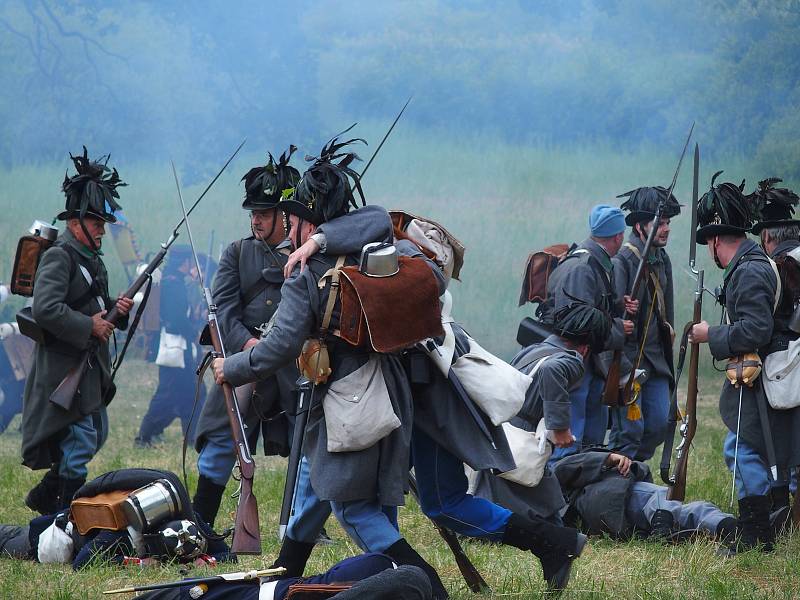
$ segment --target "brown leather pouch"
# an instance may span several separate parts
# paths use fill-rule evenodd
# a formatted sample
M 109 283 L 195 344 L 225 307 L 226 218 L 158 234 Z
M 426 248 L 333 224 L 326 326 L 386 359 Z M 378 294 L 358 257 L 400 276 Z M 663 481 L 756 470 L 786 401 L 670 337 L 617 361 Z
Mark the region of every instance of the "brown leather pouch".
M 34 278 L 43 252 L 53 244 L 50 240 L 37 236 L 23 236 L 19 240 L 13 266 L 10 288 L 12 293 L 28 297 L 33 296 Z
M 70 508 L 71 518 L 81 535 L 85 535 L 93 529 L 103 529 L 116 531 L 124 529 L 128 526 L 128 520 L 123 511 L 122 505 L 132 490 L 116 490 L 91 497 L 81 498 L 72 501 Z

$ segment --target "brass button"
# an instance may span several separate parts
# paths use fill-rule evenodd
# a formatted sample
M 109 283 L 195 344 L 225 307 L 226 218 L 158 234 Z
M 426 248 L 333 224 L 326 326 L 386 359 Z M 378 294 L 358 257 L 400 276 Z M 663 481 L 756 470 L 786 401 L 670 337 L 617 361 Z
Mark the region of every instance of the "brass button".
M 273 301 L 269 299 L 266 302 L 267 305 L 272 305 L 273 303 Z

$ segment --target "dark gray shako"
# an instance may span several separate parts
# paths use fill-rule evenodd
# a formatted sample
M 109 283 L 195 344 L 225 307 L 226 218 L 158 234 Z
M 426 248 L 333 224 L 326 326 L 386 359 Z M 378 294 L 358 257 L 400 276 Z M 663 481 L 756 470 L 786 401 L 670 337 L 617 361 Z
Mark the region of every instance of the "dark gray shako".
M 717 177 L 724 172 L 719 170 L 712 178 L 710 190 L 699 199 L 697 213 L 699 226 L 696 232 L 696 242 L 703 245 L 707 245 L 707 238 L 726 234 L 745 235 L 751 228 L 755 222 L 761 219 L 760 200 L 752 196 L 746 196 L 743 192 L 745 184 L 744 180 L 738 185 L 728 182 L 714 186 Z
M 128 184 L 122 182 L 116 169 L 107 166 L 110 155 L 103 156 L 94 161 L 89 159 L 87 148 L 83 145 L 83 155 L 73 156 L 70 152 L 70 158 L 73 162 L 77 173 L 71 177 L 67 172 L 61 188 L 66 197 L 65 208 L 57 217 L 60 221 L 78 217 L 82 228 L 94 251 L 98 250 L 84 223 L 84 219 L 87 215 L 111 223 L 116 222 L 115 211 L 121 210 L 117 188 Z
M 554 332 L 562 337 L 579 344 L 587 344 L 595 351 L 602 350 L 610 333 L 611 327 L 611 316 L 579 298 L 568 295 L 572 301 L 557 311 L 554 316 Z
M 348 213 L 351 207 L 359 208 L 354 195 L 354 187 L 361 200 L 362 206 L 366 205 L 359 175 L 350 165 L 353 161 L 361 159 L 353 152 L 342 151 L 345 147 L 355 142 L 367 142 L 360 138 L 353 138 L 343 142 L 338 141 L 341 133 L 326 143 L 318 157 L 306 156 L 306 160 L 313 163 L 303 175 L 296 187 L 292 196 L 281 200 L 279 207 L 287 214 L 293 214 L 304 220 L 317 225 Z M 351 130 L 352 126 L 344 132 Z
M 648 222 L 654 219 L 659 202 L 664 201 L 664 206 L 661 217 L 670 218 L 677 216 L 681 211 L 681 206 L 672 193 L 667 196 L 668 190 L 660 186 L 653 187 L 640 187 L 617 196 L 617 198 L 628 198 L 620 205 L 621 209 L 629 213 L 625 219 L 625 223 L 630 226 L 643 222 Z
M 761 219 L 752 226 L 751 232 L 756 235 L 760 234 L 762 230 L 782 226 L 800 225 L 800 220 L 794 218 L 794 213 L 800 199 L 796 193 L 786 188 L 776 188 L 775 184 L 783 181 L 779 178 L 769 178 L 759 182 L 757 189 L 750 195 L 755 203 L 761 207 Z

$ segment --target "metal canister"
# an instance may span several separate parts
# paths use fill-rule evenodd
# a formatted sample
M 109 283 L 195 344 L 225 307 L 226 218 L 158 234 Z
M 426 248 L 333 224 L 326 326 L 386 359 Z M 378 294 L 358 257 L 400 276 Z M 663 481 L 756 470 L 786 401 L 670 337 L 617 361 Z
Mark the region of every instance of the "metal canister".
M 180 498 L 173 484 L 168 479 L 159 479 L 130 493 L 128 497 L 123 504 L 123 510 L 130 524 L 140 531 L 147 531 L 153 526 L 175 518 L 183 509 Z
M 396 274 L 399 270 L 399 263 L 397 251 L 394 245 L 389 243 L 374 242 L 363 246 L 360 260 L 359 271 L 364 274 L 371 277 L 387 277 Z
M 57 239 L 58 233 L 58 229 L 48 223 L 39 220 L 35 220 L 29 230 L 30 234 L 43 238 L 53 243 Z

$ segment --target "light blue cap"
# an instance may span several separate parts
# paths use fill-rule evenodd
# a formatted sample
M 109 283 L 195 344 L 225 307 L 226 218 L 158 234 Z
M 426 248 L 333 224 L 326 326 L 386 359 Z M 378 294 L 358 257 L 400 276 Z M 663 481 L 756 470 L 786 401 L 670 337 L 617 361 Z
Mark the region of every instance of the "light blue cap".
M 592 208 L 589 218 L 589 225 L 592 236 L 604 238 L 617 235 L 625 230 L 625 215 L 619 207 L 603 204 Z

